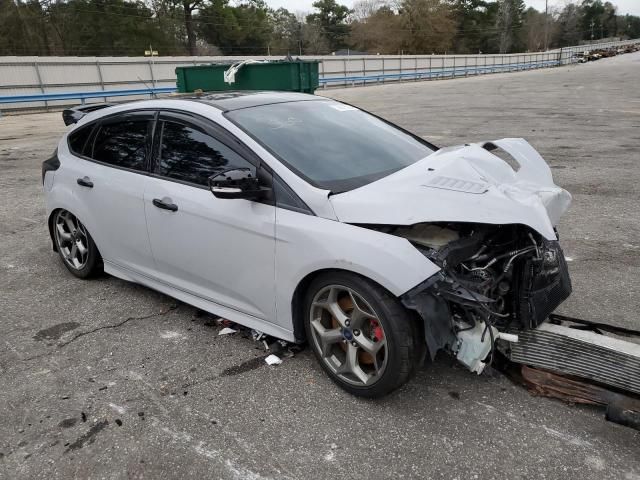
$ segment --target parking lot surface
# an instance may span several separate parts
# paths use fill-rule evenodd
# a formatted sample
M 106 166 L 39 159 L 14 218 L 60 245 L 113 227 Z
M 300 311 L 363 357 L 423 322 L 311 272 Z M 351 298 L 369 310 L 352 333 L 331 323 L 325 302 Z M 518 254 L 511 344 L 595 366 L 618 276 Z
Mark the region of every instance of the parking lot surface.
M 501 376 L 474 376 L 445 355 L 423 368 L 407 386 L 379 401 L 360 400 L 342 392 L 327 379 L 307 349 L 276 367 L 266 366 L 260 346 L 242 335 L 218 336 L 218 327 L 190 307 L 148 289 L 107 276 L 86 282 L 71 276 L 51 249 L 45 224 L 40 169 L 65 129 L 59 112 L 0 117 L 0 357 L 0 478 L 16 479 L 91 478 L 222 478 L 226 479 L 361 478 L 523 478 L 640 479 L 640 432 L 604 421 L 602 411 L 535 397 Z M 329 90 L 317 92 L 363 107 L 443 146 L 506 137 L 525 137 L 549 161 L 557 183 L 571 192 L 575 201 L 559 227 L 574 282 L 574 295 L 561 307 L 560 313 L 640 329 L 640 92 L 638 88 L 640 52 L 582 65 L 545 70 L 462 79 Z

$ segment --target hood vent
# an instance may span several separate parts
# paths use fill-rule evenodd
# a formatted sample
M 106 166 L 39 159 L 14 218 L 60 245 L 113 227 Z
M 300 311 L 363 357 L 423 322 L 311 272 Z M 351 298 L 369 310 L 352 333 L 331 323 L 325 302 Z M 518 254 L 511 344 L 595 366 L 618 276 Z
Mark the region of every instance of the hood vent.
M 470 181 L 468 180 L 451 177 L 441 176 L 437 176 L 428 183 L 422 186 L 428 187 L 449 190 L 474 194 L 480 194 L 484 193 L 488 190 L 488 186 L 486 183 Z

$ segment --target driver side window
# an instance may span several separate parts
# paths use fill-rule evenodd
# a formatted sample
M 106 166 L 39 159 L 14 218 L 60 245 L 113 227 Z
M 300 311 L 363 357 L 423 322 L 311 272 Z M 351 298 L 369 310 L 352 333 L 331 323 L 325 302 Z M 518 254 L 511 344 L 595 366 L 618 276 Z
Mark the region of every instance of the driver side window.
M 161 130 L 161 136 L 158 159 L 157 173 L 162 176 L 181 181 L 199 185 L 206 186 L 210 176 L 232 168 L 250 168 L 254 171 L 253 165 L 222 143 L 196 127 L 180 122 L 168 120 L 162 120 L 158 126 Z

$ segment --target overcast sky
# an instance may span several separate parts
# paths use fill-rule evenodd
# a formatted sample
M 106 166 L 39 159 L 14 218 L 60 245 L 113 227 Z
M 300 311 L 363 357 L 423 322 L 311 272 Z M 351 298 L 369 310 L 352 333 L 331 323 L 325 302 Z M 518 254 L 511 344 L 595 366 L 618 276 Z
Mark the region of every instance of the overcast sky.
M 274 8 L 284 7 L 293 12 L 300 11 L 309 11 L 314 0 L 267 0 L 267 3 Z M 610 0 L 613 4 L 618 5 L 618 14 L 629 14 L 640 15 L 640 0 Z M 542 11 L 545 6 L 545 0 L 524 0 L 528 6 L 532 6 Z M 549 7 L 561 7 L 567 3 L 567 0 L 549 0 Z M 338 3 L 351 7 L 356 0 L 338 0 Z

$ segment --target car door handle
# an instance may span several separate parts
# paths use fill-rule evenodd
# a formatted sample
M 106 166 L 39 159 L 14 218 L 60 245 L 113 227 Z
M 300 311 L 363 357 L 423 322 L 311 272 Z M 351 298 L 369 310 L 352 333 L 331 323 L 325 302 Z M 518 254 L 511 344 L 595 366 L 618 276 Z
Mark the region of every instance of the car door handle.
M 178 211 L 178 207 L 175 203 L 171 203 L 170 199 L 166 199 L 170 201 L 168 201 L 164 199 L 153 199 L 152 203 L 157 207 L 163 209 L 175 212 L 176 211 Z
M 77 184 L 88 188 L 93 188 L 93 183 L 90 179 L 89 177 L 85 176 L 85 177 L 77 179 Z

